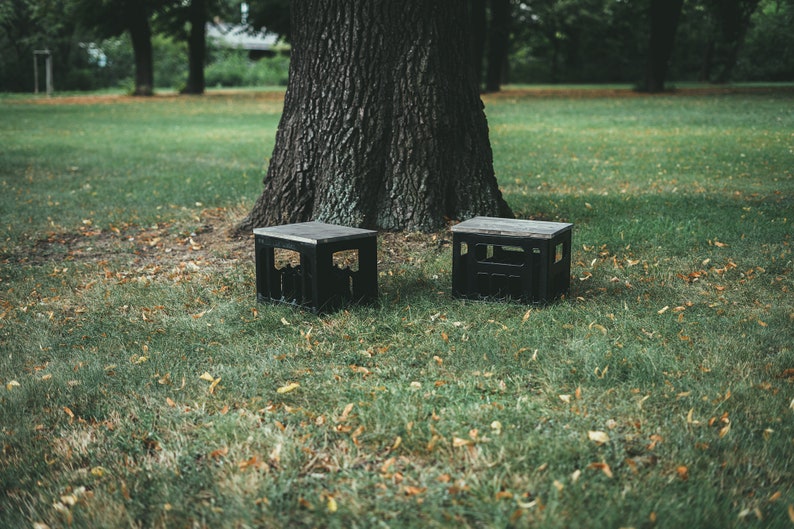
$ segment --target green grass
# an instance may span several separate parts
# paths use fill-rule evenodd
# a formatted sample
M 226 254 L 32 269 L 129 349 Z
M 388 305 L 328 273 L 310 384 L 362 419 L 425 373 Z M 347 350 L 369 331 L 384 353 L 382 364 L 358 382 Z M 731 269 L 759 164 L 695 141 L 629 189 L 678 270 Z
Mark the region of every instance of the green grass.
M 0 527 L 285 527 L 791 527 L 794 523 L 794 378 L 791 227 L 794 191 L 794 94 L 781 90 L 726 94 L 607 97 L 514 92 L 486 98 L 496 171 L 508 202 L 520 216 L 575 223 L 571 291 L 568 299 L 544 306 L 468 302 L 450 298 L 451 234 L 385 234 L 380 237 L 380 302 L 320 317 L 281 306 L 255 304 L 252 240 L 229 240 L 225 231 L 254 203 L 273 143 L 281 102 L 273 93 L 235 92 L 204 97 L 108 98 L 94 105 L 66 98 L 49 105 L 9 97 L 0 103 Z

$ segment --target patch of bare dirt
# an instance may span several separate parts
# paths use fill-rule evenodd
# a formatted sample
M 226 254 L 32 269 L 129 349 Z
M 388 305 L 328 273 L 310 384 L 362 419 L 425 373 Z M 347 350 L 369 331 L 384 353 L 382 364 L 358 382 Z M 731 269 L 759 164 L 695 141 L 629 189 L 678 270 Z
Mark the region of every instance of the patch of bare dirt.
M 187 229 L 168 222 L 146 227 L 131 225 L 102 229 L 89 225 L 83 225 L 77 230 L 52 232 L 34 241 L 28 246 L 0 256 L 0 263 L 22 265 L 45 265 L 49 263 L 91 263 L 111 268 L 120 267 L 151 268 L 155 266 L 168 269 L 192 262 L 201 264 L 202 268 L 222 268 L 234 263 L 254 263 L 254 236 L 236 233 L 236 225 L 243 217 L 243 213 L 235 209 L 218 208 L 201 211 L 198 223 Z M 451 233 L 448 228 L 434 233 L 402 232 L 380 232 L 378 248 L 379 269 L 386 271 L 409 264 L 429 253 L 446 250 L 451 244 Z M 283 258 L 295 265 L 295 255 Z M 340 261 L 339 266 L 352 264 Z M 350 256 L 340 255 L 343 260 Z

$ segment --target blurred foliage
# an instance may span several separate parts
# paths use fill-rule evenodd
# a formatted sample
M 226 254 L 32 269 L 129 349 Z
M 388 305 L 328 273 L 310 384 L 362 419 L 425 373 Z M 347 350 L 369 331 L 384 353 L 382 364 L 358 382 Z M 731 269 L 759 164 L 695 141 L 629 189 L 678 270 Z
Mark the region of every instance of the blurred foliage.
M 607 0 L 512 0 L 509 66 L 504 70 L 504 83 L 634 83 L 642 77 L 647 49 L 647 1 Z M 33 50 L 46 49 L 52 50 L 55 90 L 89 90 L 129 85 L 134 77 L 134 62 L 128 35 L 115 28 L 99 27 L 85 16 L 85 5 L 90 0 L 3 0 L 0 9 L 0 91 L 33 91 Z M 686 0 L 677 35 L 669 76 L 671 81 L 794 81 L 794 0 Z M 258 63 L 243 51 L 213 49 L 210 42 L 206 68 L 207 86 L 284 85 L 286 78 L 287 59 L 283 57 Z M 165 17 L 163 9 L 154 11 L 153 28 L 161 33 L 153 36 L 155 84 L 158 88 L 179 88 L 187 73 L 187 46 L 176 36 L 184 33 L 185 23 L 174 17 Z M 244 16 L 237 1 L 224 2 L 223 16 L 232 19 L 239 13 L 251 31 L 264 27 L 289 39 L 289 3 L 285 0 L 259 0 L 250 2 Z M 39 62 L 40 84 L 43 78 L 43 59 Z

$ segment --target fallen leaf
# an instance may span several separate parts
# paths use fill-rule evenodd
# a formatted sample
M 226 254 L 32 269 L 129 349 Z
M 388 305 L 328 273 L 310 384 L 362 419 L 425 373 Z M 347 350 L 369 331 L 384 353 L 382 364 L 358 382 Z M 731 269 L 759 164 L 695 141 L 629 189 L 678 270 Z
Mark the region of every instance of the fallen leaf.
M 354 404 L 353 403 L 349 403 L 344 409 L 342 414 L 338 420 L 337 418 L 337 422 L 342 423 L 340 422 L 345 422 L 348 418 L 348 417 L 354 406 Z
M 453 437 L 453 446 L 456 447 L 461 447 L 471 445 L 474 443 L 470 440 L 457 437 Z
M 529 318 L 532 311 L 532 309 L 528 309 L 525 313 L 522 318 L 522 323 L 526 322 Z
M 300 384 L 296 382 L 293 382 L 281 387 L 277 388 L 277 393 L 282 394 L 291 392 L 300 387 Z
M 20 387 L 21 386 L 19 382 L 15 380 L 10 380 L 6 385 L 6 389 L 9 391 L 16 387 Z M 793 403 L 794 405 L 794 400 Z
M 406 486 L 403 489 L 404 494 L 408 496 L 416 495 L 424 493 L 427 490 L 426 487 Z
M 607 477 L 612 478 L 613 476 L 611 469 L 607 463 L 601 462 L 595 462 L 588 465 L 588 468 L 591 469 L 601 470 Z
M 229 451 L 228 447 L 224 446 L 223 448 L 217 449 L 213 451 L 209 454 L 209 457 L 213 459 L 218 459 L 227 455 Z
M 338 510 L 338 506 L 336 500 L 331 496 L 330 495 L 327 499 L 327 503 L 326 507 L 328 512 L 333 513 L 334 513 Z
M 678 475 L 681 480 L 686 481 L 687 481 L 689 476 L 688 473 L 688 469 L 686 466 L 680 465 L 682 466 L 678 466 L 676 470 Z
M 588 434 L 589 439 L 599 445 L 609 442 L 610 438 L 605 432 L 601 431 L 589 431 Z
M 720 439 L 724 437 L 730 432 L 731 426 L 730 422 L 720 429 L 719 435 Z
M 209 373 L 208 372 L 204 372 L 199 378 L 202 380 L 209 381 L 207 382 L 212 382 L 214 381 L 214 377 Z
M 210 385 L 208 390 L 209 394 L 214 394 L 214 392 L 218 384 L 221 380 L 221 377 L 216 378 L 218 379 L 214 379 Z

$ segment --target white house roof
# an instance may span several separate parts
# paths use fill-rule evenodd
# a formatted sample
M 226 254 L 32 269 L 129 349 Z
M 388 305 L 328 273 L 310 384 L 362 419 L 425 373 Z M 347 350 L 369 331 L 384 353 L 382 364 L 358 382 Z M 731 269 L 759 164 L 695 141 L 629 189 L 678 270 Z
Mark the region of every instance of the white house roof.
M 207 24 L 207 37 L 214 40 L 220 45 L 232 48 L 250 50 L 276 50 L 289 47 L 283 43 L 275 33 L 269 32 L 264 28 L 256 33 L 250 33 L 246 26 L 232 24 L 221 22 L 211 22 Z

